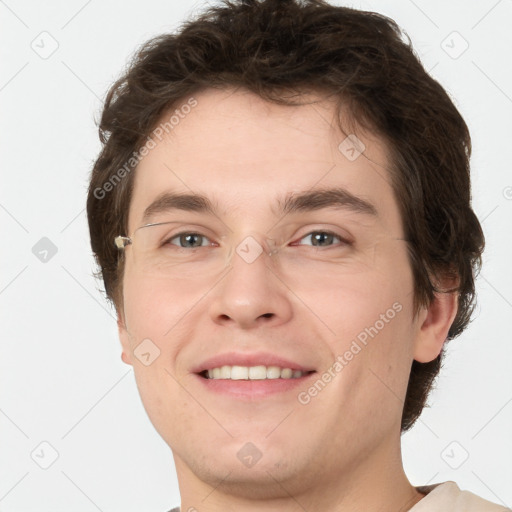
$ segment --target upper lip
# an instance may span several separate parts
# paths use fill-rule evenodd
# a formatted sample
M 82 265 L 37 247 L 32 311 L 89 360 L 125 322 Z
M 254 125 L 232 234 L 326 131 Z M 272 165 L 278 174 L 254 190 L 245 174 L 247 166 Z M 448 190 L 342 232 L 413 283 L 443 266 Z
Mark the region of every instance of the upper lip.
M 293 370 L 299 370 L 305 372 L 314 371 L 314 368 L 308 367 L 280 356 L 266 352 L 249 353 L 227 352 L 228 353 L 219 354 L 204 361 L 191 370 L 195 373 L 200 373 L 207 370 L 224 366 L 244 366 L 248 367 L 255 366 L 277 366 L 283 368 L 289 368 Z

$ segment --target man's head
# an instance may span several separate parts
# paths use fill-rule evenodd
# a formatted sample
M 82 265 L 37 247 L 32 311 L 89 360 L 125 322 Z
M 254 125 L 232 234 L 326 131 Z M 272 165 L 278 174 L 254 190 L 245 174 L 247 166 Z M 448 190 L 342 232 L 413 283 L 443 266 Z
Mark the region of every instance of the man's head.
M 93 251 L 101 268 L 107 294 L 118 310 L 124 361 L 133 364 L 144 404 L 157 429 L 187 466 L 211 476 L 207 460 L 225 446 L 234 449 L 246 433 L 268 455 L 270 467 L 292 472 L 307 461 L 336 463 L 330 449 L 344 449 L 348 459 L 376 449 L 383 437 L 411 428 L 420 414 L 440 365 L 445 341 L 459 335 L 469 322 L 474 298 L 474 276 L 479 267 L 484 235 L 470 205 L 470 138 L 466 125 L 445 91 L 425 71 L 393 21 L 382 16 L 312 1 L 225 2 L 186 24 L 178 34 L 157 37 L 142 48 L 125 75 L 109 90 L 99 130 L 104 147 L 93 169 L 88 201 L 88 214 Z M 289 413 L 286 401 L 239 403 L 238 415 L 224 397 L 201 403 L 209 394 L 193 370 L 205 359 L 228 351 L 264 351 L 291 357 L 322 376 L 340 354 L 354 353 L 319 395 L 294 402 L 294 414 L 267 439 L 267 433 Z M 151 237 L 144 223 L 181 222 L 171 234 L 200 233 L 217 244 L 183 252 L 150 268 L 144 264 L 141 237 Z M 342 189 L 373 207 L 324 208 L 319 204 L 333 202 L 333 189 Z M 188 198 L 188 210 L 162 209 L 170 194 L 205 195 L 215 208 L 210 212 L 201 200 Z M 161 355 L 147 367 L 132 353 L 147 338 Z M 328 231 L 336 235 L 327 247 L 316 249 L 309 234 Z M 292 209 L 281 208 L 295 193 L 318 192 Z M 134 241 L 120 253 L 113 240 L 120 234 Z M 241 252 L 261 248 L 263 253 L 249 263 Z M 254 247 L 238 245 L 251 235 Z M 304 453 L 290 455 L 293 446 L 300 446 Z M 368 427 L 370 418 L 380 427 Z M 211 414 L 201 408 L 211 404 Z

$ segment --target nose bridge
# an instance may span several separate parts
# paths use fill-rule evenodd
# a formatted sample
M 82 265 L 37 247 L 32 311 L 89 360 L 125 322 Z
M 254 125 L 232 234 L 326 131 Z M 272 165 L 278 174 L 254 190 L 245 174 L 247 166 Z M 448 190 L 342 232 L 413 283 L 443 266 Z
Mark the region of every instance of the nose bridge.
M 291 314 L 291 305 L 286 292 L 286 288 L 275 275 L 276 271 L 273 264 L 273 257 L 277 246 L 273 240 L 257 234 L 249 234 L 231 249 L 229 258 L 230 268 L 217 290 L 211 308 L 211 313 L 214 321 L 230 319 L 234 322 L 247 327 L 262 321 L 262 317 L 277 323 L 287 320 Z
M 261 257 L 266 255 L 270 256 L 275 253 L 276 244 L 274 240 L 267 237 L 263 234 L 252 232 L 244 237 L 235 247 L 234 251 L 242 261 L 249 265 Z M 265 257 L 261 258 L 266 261 Z M 232 254 L 233 258 L 236 254 Z
M 228 279 L 236 284 L 240 291 L 245 288 L 239 284 L 247 283 L 247 287 L 252 287 L 256 285 L 271 286 L 271 282 L 273 273 L 270 268 L 273 264 L 273 259 L 272 257 L 275 253 L 275 245 L 271 239 L 267 239 L 263 234 L 252 233 L 247 235 L 238 243 L 234 245 L 231 249 L 229 257 L 229 261 L 231 268 Z

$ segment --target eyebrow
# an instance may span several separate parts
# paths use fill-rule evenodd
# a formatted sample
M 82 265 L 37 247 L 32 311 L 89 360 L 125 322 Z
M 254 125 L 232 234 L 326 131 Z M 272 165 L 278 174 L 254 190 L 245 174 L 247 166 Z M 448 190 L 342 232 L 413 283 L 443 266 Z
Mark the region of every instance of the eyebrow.
M 356 195 L 341 187 L 319 189 L 309 190 L 297 193 L 291 193 L 286 196 L 284 200 L 278 201 L 279 209 L 279 213 L 284 214 L 303 211 L 311 211 L 329 208 L 345 209 L 356 213 L 374 216 L 378 215 L 376 207 L 371 202 Z
M 282 215 L 298 212 L 303 212 L 319 210 L 329 208 L 344 209 L 355 213 L 374 216 L 378 215 L 376 207 L 370 202 L 340 187 L 317 189 L 288 194 L 277 201 L 278 209 L 273 209 L 274 213 Z M 193 193 L 179 193 L 165 192 L 156 198 L 145 210 L 143 216 L 143 222 L 149 221 L 154 215 L 174 210 L 204 213 L 216 216 L 218 209 L 210 199 L 205 195 Z

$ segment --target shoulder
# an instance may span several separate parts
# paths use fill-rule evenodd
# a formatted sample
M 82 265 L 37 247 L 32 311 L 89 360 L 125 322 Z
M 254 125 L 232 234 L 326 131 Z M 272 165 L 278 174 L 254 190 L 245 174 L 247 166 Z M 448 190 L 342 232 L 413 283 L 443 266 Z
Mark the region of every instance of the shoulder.
M 439 512 L 447 510 L 454 512 L 509 512 L 512 510 L 505 507 L 486 500 L 476 495 L 469 491 L 461 490 L 455 482 L 450 481 L 428 486 L 417 487 L 418 491 L 427 495 L 413 507 L 410 512 Z

